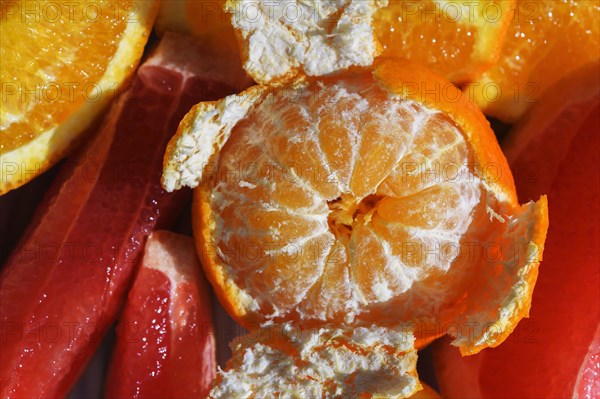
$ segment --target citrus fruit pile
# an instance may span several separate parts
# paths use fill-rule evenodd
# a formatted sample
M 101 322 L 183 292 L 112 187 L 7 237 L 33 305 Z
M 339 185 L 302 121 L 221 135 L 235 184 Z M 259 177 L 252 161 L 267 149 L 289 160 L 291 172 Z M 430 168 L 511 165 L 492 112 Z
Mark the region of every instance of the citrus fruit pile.
M 440 398 L 430 383 L 445 397 L 594 397 L 598 395 L 600 308 L 598 285 L 598 138 L 600 134 L 600 0 L 480 0 L 469 2 L 450 0 L 287 0 L 267 2 L 252 0 L 154 0 L 61 2 L 9 0 L 0 8 L 2 97 L 0 159 L 0 209 L 8 216 L 27 194 L 20 187 L 67 157 L 0 274 L 0 303 L 3 341 L 0 356 L 1 397 L 63 397 L 71 390 L 96 349 L 114 353 L 93 376 L 109 397 L 314 398 Z M 225 322 L 238 327 L 228 353 Z M 433 354 L 436 379 L 418 358 Z M 117 319 L 115 344 L 100 342 Z M 427 353 L 420 350 L 440 337 Z
M 136 269 L 146 239 L 153 229 L 171 225 L 186 201 L 186 193 L 168 194 L 160 186 L 162 158 L 167 142 L 181 119 L 195 102 L 219 98 L 235 91 L 232 87 L 246 80 L 240 70 L 227 63 L 228 53 L 204 49 L 192 39 L 170 34 L 164 38 L 156 50 L 137 71 L 131 86 L 115 104 L 91 140 L 64 164 L 33 218 L 32 226 L 4 265 L 0 277 L 0 309 L 3 338 L 0 360 L 1 397 L 44 397 L 65 396 L 103 337 L 117 317 Z M 121 330 L 126 339 L 143 340 L 142 324 L 130 324 Z M 150 314 L 143 320 L 152 320 L 153 307 L 138 310 Z M 219 61 L 208 64 L 201 61 L 216 56 Z M 195 50 L 191 55 L 180 52 L 182 47 Z M 227 76 L 227 83 L 223 83 L 222 76 Z M 154 354 L 160 359 L 164 352 Z M 204 368 L 196 364 L 198 372 Z

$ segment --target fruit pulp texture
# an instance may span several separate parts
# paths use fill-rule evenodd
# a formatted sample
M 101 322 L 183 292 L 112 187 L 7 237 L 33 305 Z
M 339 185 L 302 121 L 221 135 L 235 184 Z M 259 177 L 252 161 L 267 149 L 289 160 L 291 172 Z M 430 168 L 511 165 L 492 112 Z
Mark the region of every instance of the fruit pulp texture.
M 146 238 L 155 227 L 167 225 L 182 206 L 187 193 L 167 194 L 160 186 L 163 153 L 171 134 L 175 132 L 179 122 L 192 105 L 201 100 L 214 100 L 231 89 L 190 73 L 182 74 L 171 68 L 158 65 L 144 65 L 139 69 L 130 89 L 112 109 L 98 135 L 76 155 L 68 160 L 39 208 L 31 226 L 3 269 L 0 279 L 0 304 L 2 323 L 2 345 L 0 373 L 2 384 L 2 397 L 51 397 L 64 395 L 74 382 L 82 366 L 95 350 L 103 334 L 115 319 Z
M 392 1 L 388 7 L 376 15 L 376 24 L 375 33 L 383 45 L 383 56 L 405 58 L 427 65 L 453 82 L 463 82 L 469 77 L 465 75 L 465 64 L 469 62 L 482 61 L 472 59 L 478 33 L 476 27 L 461 23 L 460 18 L 455 19 L 438 9 L 433 1 L 408 2 Z
M 117 338 L 109 376 L 107 380 L 108 388 L 106 396 L 110 398 L 179 398 L 206 397 L 216 373 L 215 342 L 212 324 L 210 288 L 201 274 L 201 267 L 197 259 L 193 240 L 189 237 L 161 231 L 154 233 L 148 240 L 143 258 L 117 329 L 120 333 Z
M 0 150 L 7 153 L 29 142 L 45 131 L 63 122 L 87 101 L 93 101 L 97 94 L 92 90 L 102 78 L 109 60 L 116 51 L 128 23 L 126 18 L 130 12 L 119 11 L 119 7 L 130 10 L 136 6 L 127 1 L 116 4 L 110 1 L 102 0 L 79 7 L 78 12 L 69 11 L 68 3 L 39 2 L 27 4 L 27 2 L 7 2 L 3 10 L 0 40 L 2 44 L 2 62 L 0 67 L 4 98 L 0 121 L 2 132 Z M 90 9 L 90 17 L 86 14 L 85 9 Z M 99 14 L 95 17 L 91 16 L 94 12 Z
M 498 63 L 485 73 L 479 82 L 473 84 L 467 91 L 477 104 L 488 114 L 506 122 L 514 122 L 521 118 L 530 107 L 546 96 L 551 95 L 548 90 L 561 79 L 573 72 L 600 59 L 600 3 L 596 0 L 568 0 L 556 1 L 552 0 L 538 1 L 519 0 L 516 4 L 513 18 L 507 32 Z

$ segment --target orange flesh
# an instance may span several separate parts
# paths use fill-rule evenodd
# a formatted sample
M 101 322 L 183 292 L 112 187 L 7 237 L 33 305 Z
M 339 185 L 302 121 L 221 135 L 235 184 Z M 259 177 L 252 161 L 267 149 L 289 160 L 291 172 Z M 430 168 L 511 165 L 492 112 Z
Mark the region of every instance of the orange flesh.
M 523 114 L 528 107 L 540 100 L 545 90 L 560 79 L 586 64 L 600 59 L 600 2 L 596 0 L 577 1 L 573 0 L 549 0 L 534 2 L 522 0 L 517 2 L 517 7 L 503 46 L 498 64 L 486 73 L 479 87 L 473 87 L 474 99 L 486 113 L 507 121 L 514 121 Z M 489 82 L 500 91 L 490 89 L 487 93 L 480 93 L 479 89 Z
M 456 257 L 456 253 L 437 256 L 438 248 L 458 246 L 478 209 L 482 193 L 479 182 L 469 167 L 469 152 L 460 130 L 449 118 L 414 102 L 392 98 L 365 75 L 344 83 L 327 85 L 309 84 L 298 101 L 291 101 L 282 94 L 275 94 L 266 99 L 237 126 L 222 151 L 206 199 L 216 224 L 212 234 L 216 248 L 234 281 L 252 297 L 258 299 L 261 314 L 269 317 L 327 321 L 352 320 L 362 308 L 386 303 L 391 298 L 410 291 L 412 300 L 444 278 L 446 285 L 424 313 L 447 301 L 446 292 L 463 292 L 461 273 L 447 273 Z M 386 317 L 409 319 L 416 310 L 405 304 Z M 377 310 L 370 317 L 368 311 L 359 317 L 385 322 Z M 428 280 L 427 287 L 413 284 Z M 452 267 L 467 267 L 459 262 Z
M 45 131 L 63 122 L 86 102 L 93 101 L 102 95 L 95 90 L 120 42 L 121 37 L 129 21 L 136 17 L 133 3 L 126 1 L 91 0 L 71 4 L 47 1 L 33 3 L 22 1 L 2 5 L 0 42 L 2 59 L 0 77 L 3 84 L 2 92 L 3 96 L 0 122 L 1 130 L 0 151 L 7 152 L 31 141 Z
M 598 36 L 599 11 L 597 7 L 600 3 L 596 2 L 596 8 L 582 5 L 587 2 L 544 1 L 534 4 L 538 7 L 532 8 L 531 2 L 519 1 L 517 10 L 518 14 L 514 18 L 520 22 L 509 27 L 508 38 L 503 49 L 503 54 L 513 56 L 503 60 L 498 67 L 511 82 L 518 82 L 524 84 L 529 81 L 537 84 L 544 89 L 557 80 L 557 70 L 564 74 L 589 60 L 598 59 L 600 50 Z M 520 69 L 502 68 L 514 63 L 518 64 Z M 568 30 L 569 36 L 563 33 Z
M 382 56 L 405 58 L 427 65 L 435 71 L 445 76 L 452 81 L 461 81 L 469 77 L 461 70 L 471 63 L 471 58 L 474 51 L 478 33 L 477 29 L 457 22 L 455 18 L 460 15 L 454 8 L 438 9 L 433 1 L 417 1 L 413 2 L 399 1 L 391 1 L 390 5 L 376 15 L 375 27 L 377 36 L 384 48 Z

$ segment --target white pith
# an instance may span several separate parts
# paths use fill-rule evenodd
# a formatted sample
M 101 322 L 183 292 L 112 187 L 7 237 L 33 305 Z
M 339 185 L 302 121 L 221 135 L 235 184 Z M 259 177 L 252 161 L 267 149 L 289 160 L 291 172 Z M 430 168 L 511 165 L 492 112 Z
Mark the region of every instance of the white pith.
M 271 398 L 275 395 L 284 398 L 313 398 L 356 397 L 361 394 L 369 393 L 377 397 L 396 398 L 407 397 L 420 388 L 415 369 L 416 357 L 413 333 L 405 328 L 390 329 L 375 326 L 352 329 L 329 327 L 307 330 L 298 330 L 288 325 L 284 325 L 279 328 L 265 328 L 236 339 L 231 345 L 234 354 L 228 365 L 228 371 L 218 371 L 217 383 L 211 391 L 210 398 Z M 296 353 L 293 357 L 290 350 Z
M 273 2 L 258 2 L 254 0 L 229 0 L 226 5 L 226 9 L 232 16 L 232 23 L 241 35 L 243 52 L 245 56 L 244 67 L 257 82 L 261 83 L 292 75 L 298 70 L 303 70 L 308 76 L 319 76 L 353 66 L 370 66 L 379 50 L 373 31 L 372 22 L 373 15 L 378 9 L 387 5 L 387 0 L 348 0 L 326 1 L 288 0 Z

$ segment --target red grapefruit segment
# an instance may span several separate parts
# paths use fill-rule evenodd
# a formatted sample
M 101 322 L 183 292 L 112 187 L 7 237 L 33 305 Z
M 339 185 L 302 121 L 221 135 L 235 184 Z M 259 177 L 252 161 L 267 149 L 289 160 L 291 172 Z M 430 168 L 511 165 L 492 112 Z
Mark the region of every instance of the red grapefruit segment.
M 107 380 L 109 398 L 128 398 L 155 397 L 186 398 L 207 396 L 216 371 L 215 343 L 212 325 L 210 288 L 201 274 L 201 267 L 196 255 L 194 243 L 192 238 L 164 231 L 157 231 L 150 236 L 146 245 L 144 256 L 118 327 L 119 333 L 109 376 Z

